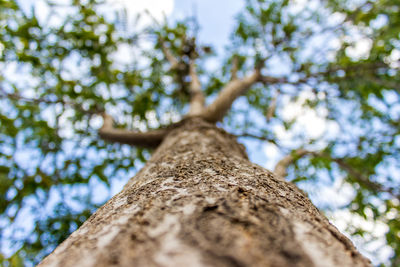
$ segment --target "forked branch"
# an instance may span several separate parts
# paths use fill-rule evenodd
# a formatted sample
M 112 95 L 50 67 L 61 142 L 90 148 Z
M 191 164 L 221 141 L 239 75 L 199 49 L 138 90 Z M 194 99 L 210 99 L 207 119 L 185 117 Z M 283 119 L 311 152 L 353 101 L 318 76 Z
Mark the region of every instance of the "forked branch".
M 106 141 L 122 143 L 123 144 L 128 144 L 140 147 L 149 148 L 156 148 L 162 141 L 168 132 L 168 130 L 166 129 L 153 130 L 146 132 L 139 132 L 121 129 L 117 129 L 113 127 L 113 120 L 111 116 L 107 114 L 103 114 L 103 126 L 99 130 L 99 136 Z
M 260 69 L 257 68 L 251 75 L 247 76 L 242 79 L 235 79 L 227 83 L 227 84 L 221 91 L 213 103 L 206 107 L 204 111 L 201 115 L 207 121 L 213 123 L 222 120 L 225 115 L 229 110 L 234 102 L 238 97 L 242 95 L 254 84 L 259 81 L 260 75 Z

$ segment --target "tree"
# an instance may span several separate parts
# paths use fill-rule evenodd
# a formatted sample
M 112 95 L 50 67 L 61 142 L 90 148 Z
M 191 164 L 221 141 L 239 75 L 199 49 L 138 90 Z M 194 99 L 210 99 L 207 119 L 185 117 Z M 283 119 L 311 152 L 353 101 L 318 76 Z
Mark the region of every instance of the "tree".
M 309 266 L 313 263 L 327 265 L 368 266 L 369 262 L 356 251 L 350 241 L 337 231 L 311 203 L 302 191 L 282 177 L 306 187 L 329 177 L 334 181 L 341 178 L 357 192 L 346 206 L 349 210 L 366 218 L 383 222 L 387 225 L 386 241 L 393 248 L 392 266 L 399 265 L 399 178 L 395 175 L 398 168 L 399 100 L 399 5 L 395 0 L 363 1 L 356 4 L 337 0 L 308 2 L 247 0 L 245 8 L 239 15 L 222 63 L 217 70 L 211 70 L 206 60 L 216 56 L 211 46 L 199 43 L 196 23 L 193 18 L 174 24 L 160 24 L 154 19 L 155 28 L 128 30 L 124 12 L 110 16 L 100 12 L 105 3 L 98 1 L 74 1 L 61 9 L 69 14 L 58 20 L 60 7 L 53 2 L 46 22 L 41 21 L 35 8 L 27 11 L 15 1 L 2 0 L 0 47 L 3 68 L 1 85 L 2 103 L 0 110 L 2 222 L 11 225 L 27 207 L 34 207 L 34 235 L 13 241 L 25 244 L 4 262 L 16 265 L 23 257 L 36 263 L 88 218 L 87 222 L 43 262 L 72 261 L 82 254 L 101 265 L 121 264 L 134 260 L 140 265 L 162 263 L 209 263 L 231 265 Z M 238 137 L 258 139 L 278 147 L 285 156 L 277 163 L 273 174 L 249 162 L 243 148 L 234 137 L 214 125 L 219 122 Z M 106 200 L 95 201 L 92 183 L 99 180 L 110 187 L 110 177 L 123 174 L 135 165 L 135 158 L 148 161 L 143 169 L 115 196 L 89 218 L 90 214 Z M 300 128 L 302 117 L 288 114 L 287 107 L 302 106 L 300 111 L 321 114 L 323 124 L 330 127 L 326 133 L 313 136 Z M 50 214 L 42 211 L 55 192 L 62 196 Z M 116 53 L 126 48 L 133 56 L 125 54 L 128 60 L 119 63 Z M 352 234 L 369 236 L 360 226 L 349 229 Z M 73 209 L 73 196 L 82 204 Z M 27 165 L 20 163 L 30 155 L 34 155 Z M 291 133 L 290 140 L 284 140 L 284 131 Z M 112 117 L 119 121 L 116 129 Z M 364 52 L 356 49 L 364 44 Z

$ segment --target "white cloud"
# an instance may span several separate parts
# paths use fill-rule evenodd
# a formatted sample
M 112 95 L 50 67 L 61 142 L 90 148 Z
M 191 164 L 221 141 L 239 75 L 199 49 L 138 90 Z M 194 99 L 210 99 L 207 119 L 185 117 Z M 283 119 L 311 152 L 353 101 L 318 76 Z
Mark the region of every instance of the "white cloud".
M 357 60 L 358 59 L 364 59 L 368 58 L 370 51 L 372 47 L 372 40 L 368 38 L 363 38 L 358 40 L 351 46 L 346 48 L 345 53 L 346 51 L 347 56 L 348 56 Z
M 296 123 L 292 130 L 296 131 L 300 131 L 304 132 L 310 138 L 315 139 L 322 136 L 326 131 L 328 127 L 328 121 L 326 120 L 327 112 L 326 108 L 317 107 L 319 108 L 313 108 L 305 106 L 306 100 L 314 100 L 317 96 L 310 91 L 303 91 L 295 102 L 289 102 L 289 99 L 285 100 L 288 102 L 284 107 L 282 111 L 282 116 L 285 121 L 290 121 L 296 119 Z M 286 138 L 290 138 L 290 134 L 286 133 L 283 127 L 279 127 L 281 128 L 276 128 L 276 132 L 279 137 Z M 320 96 L 317 97 L 323 97 L 322 95 Z
M 145 0 L 147 1 L 139 0 L 106 0 L 107 4 L 99 7 L 97 11 L 102 14 L 108 16 L 113 16 L 115 11 L 121 11 L 125 9 L 127 13 L 128 24 L 132 22 L 138 14 L 144 13 L 147 10 L 156 20 L 161 22 L 165 16 L 169 16 L 172 12 L 174 8 L 174 0 Z M 55 0 L 51 2 L 55 5 L 54 11 L 58 14 L 51 17 L 50 21 L 48 21 L 50 10 L 49 5 L 43 0 L 20 0 L 22 7 L 26 12 L 30 12 L 31 5 L 35 7 L 35 12 L 38 19 L 41 24 L 49 25 L 57 27 L 62 24 L 63 20 L 69 15 L 71 15 L 77 10 L 69 5 L 71 5 L 71 0 Z M 141 22 L 141 26 L 146 26 L 152 22 L 152 19 L 148 16 L 142 16 Z
M 325 119 L 318 116 L 316 111 L 311 109 L 306 109 L 303 113 L 298 119 L 298 123 L 303 127 L 308 134 L 310 138 L 314 139 L 319 137 L 325 132 L 326 128 L 326 121 Z
M 343 178 L 337 178 L 333 184 L 318 186 L 318 190 L 312 193 L 313 202 L 317 203 L 321 206 L 327 206 L 331 207 L 326 212 L 329 219 L 339 230 L 342 233 L 352 240 L 360 252 L 372 260 L 373 264 L 377 265 L 380 263 L 387 263 L 388 259 L 394 251 L 386 244 L 385 235 L 388 230 L 388 226 L 382 221 L 374 221 L 372 209 L 365 208 L 366 219 L 357 214 L 352 213 L 347 209 L 340 209 L 345 206 L 353 199 L 356 194 L 356 189 L 350 184 L 343 182 Z M 351 236 L 350 233 L 354 231 L 354 227 L 362 229 L 367 232 L 364 237 L 356 236 Z M 396 214 L 390 214 L 386 216 L 388 220 Z
M 400 68 L 400 50 L 394 48 L 389 56 L 384 58 L 385 63 L 389 64 L 391 68 Z
M 349 234 L 347 232 L 349 226 L 360 228 L 368 233 L 363 237 L 353 236 L 351 238 L 360 252 L 367 256 L 373 263 L 375 266 L 382 262 L 388 265 L 388 258 L 393 255 L 393 250 L 386 244 L 385 235 L 388 230 L 388 226 L 382 221 L 374 221 L 372 218 L 372 211 L 366 210 L 367 219 L 365 219 L 359 215 L 353 214 L 348 210 L 337 210 L 327 215 L 330 217 L 332 223 L 338 228 L 340 232 L 345 233 L 350 238 Z M 365 243 L 368 238 L 369 242 Z
M 278 162 L 279 160 L 282 156 L 280 152 L 278 147 L 274 144 L 270 143 L 266 143 L 263 147 L 264 152 L 267 158 L 267 160 L 264 165 L 264 167 L 270 170 L 273 170 L 275 166 Z
M 110 15 L 112 16 L 115 11 L 121 12 L 125 10 L 127 17 L 127 30 L 132 29 L 137 30 L 154 24 L 154 19 L 161 23 L 163 22 L 164 18 L 170 16 L 174 8 L 174 0 L 145 0 L 147 1 L 139 0 L 106 0 L 107 5 L 99 8 L 98 12 L 106 16 Z M 116 52 L 111 55 L 115 62 L 114 64 L 127 64 L 133 62 L 134 59 L 141 57 L 137 50 L 133 49 L 129 45 L 123 44 L 119 44 Z M 151 47 L 150 42 L 146 40 L 141 40 L 140 45 L 142 48 Z M 139 14 L 140 18 L 135 25 L 133 24 Z M 146 12 L 150 13 L 151 15 L 146 14 Z M 143 57 L 141 60 L 145 60 Z
M 114 10 L 126 9 L 128 17 L 129 23 L 135 18 L 137 14 L 140 14 L 146 11 L 148 11 L 157 21 L 161 22 L 165 16 L 167 16 L 171 14 L 173 10 L 174 6 L 174 0 L 145 0 L 147 1 L 139 0 L 106 0 Z M 147 16 L 143 16 L 142 23 L 147 24 L 151 24 L 151 18 Z
M 3 54 L 4 48 L 5 48 L 4 44 L 0 42 L 0 58 Z
M 30 12 L 31 6 L 34 6 L 35 14 L 40 24 L 43 25 L 56 27 L 60 26 L 65 19 L 68 15 L 72 15 L 75 11 L 70 5 L 72 0 L 55 0 L 51 2 L 56 5 L 53 10 L 56 14 L 50 17 L 51 10 L 48 4 L 45 0 L 21 0 L 22 6 L 24 10 Z

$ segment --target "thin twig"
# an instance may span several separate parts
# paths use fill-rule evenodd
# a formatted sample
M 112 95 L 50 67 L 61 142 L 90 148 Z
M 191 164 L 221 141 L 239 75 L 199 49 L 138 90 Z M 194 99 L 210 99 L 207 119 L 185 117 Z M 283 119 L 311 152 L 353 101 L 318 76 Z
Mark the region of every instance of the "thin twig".
M 247 137 L 257 139 L 262 141 L 266 141 L 274 144 L 278 146 L 278 145 L 275 139 L 270 137 L 262 136 L 257 135 L 245 132 L 246 133 L 236 134 L 234 135 L 237 137 Z
M 169 47 L 167 46 L 166 45 L 165 39 L 160 35 L 158 37 L 161 47 L 163 53 L 165 57 L 170 64 L 171 65 L 171 69 L 177 69 L 179 66 L 179 61 L 173 54 Z M 151 19 L 155 25 L 160 28 L 162 27 L 161 25 L 155 17 L 146 9 L 145 12 Z
M 268 123 L 275 114 L 277 104 L 277 100 L 279 96 L 280 92 L 281 91 L 277 90 L 274 96 L 269 104 L 268 109 L 267 107 L 266 118 L 266 119 Z
M 173 55 L 170 49 L 166 46 L 165 41 L 160 35 L 159 39 L 163 53 L 165 57 L 170 64 L 171 66 L 170 65 L 171 70 L 173 70 L 179 68 L 179 63 L 178 59 L 174 56 Z
M 18 101 L 22 101 L 34 104 L 38 104 L 42 103 L 49 104 L 61 104 L 72 108 L 78 110 L 83 113 L 93 115 L 101 112 L 103 111 L 98 109 L 96 110 L 86 110 L 82 108 L 82 104 L 72 102 L 60 99 L 55 100 L 51 100 L 43 98 L 30 98 L 24 97 L 17 93 L 7 93 L 3 91 L 0 90 L 0 98 L 7 98 L 12 99 Z

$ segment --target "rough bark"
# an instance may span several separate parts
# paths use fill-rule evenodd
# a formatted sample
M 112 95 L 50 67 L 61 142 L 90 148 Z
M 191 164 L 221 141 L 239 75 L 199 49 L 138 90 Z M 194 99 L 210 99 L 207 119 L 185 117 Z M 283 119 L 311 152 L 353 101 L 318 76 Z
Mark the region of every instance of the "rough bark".
M 292 184 L 277 178 L 270 172 L 249 161 L 243 148 L 232 136 L 214 126 L 199 119 L 190 119 L 175 130 L 171 131 L 143 169 L 127 183 L 123 190 L 109 201 L 42 262 L 39 266 L 225 266 L 324 266 L 371 266 L 368 260 L 359 254 L 349 240 L 340 233 L 313 205 L 304 193 Z

